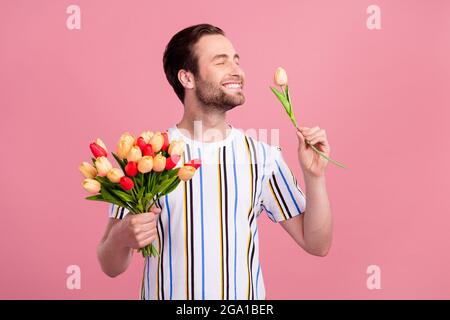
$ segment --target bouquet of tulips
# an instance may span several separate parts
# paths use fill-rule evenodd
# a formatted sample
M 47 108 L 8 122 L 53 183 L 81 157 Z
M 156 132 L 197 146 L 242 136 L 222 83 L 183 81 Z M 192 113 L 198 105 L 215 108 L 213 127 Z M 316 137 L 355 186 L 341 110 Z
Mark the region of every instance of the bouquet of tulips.
M 111 163 L 108 159 L 108 150 L 100 138 L 90 144 L 90 149 L 93 155 L 91 164 L 85 161 L 80 165 L 79 169 L 85 178 L 82 184 L 85 190 L 95 195 L 86 197 L 86 199 L 111 203 L 127 209 L 132 215 L 147 212 L 158 199 L 174 190 L 181 181 L 187 181 L 191 179 L 201 164 L 201 159 L 194 159 L 178 166 L 179 161 L 184 149 L 184 142 L 180 140 L 169 141 L 167 132 L 157 132 L 145 131 L 137 139 L 128 132 L 122 134 L 117 145 L 117 153 L 111 152 L 120 168 L 113 168 Z M 139 250 L 143 256 L 159 256 L 158 250 L 151 244 Z
M 292 122 L 298 131 L 299 128 L 295 116 L 293 112 L 292 104 L 288 86 L 287 81 L 288 80 L 286 71 L 280 67 L 275 71 L 274 81 L 276 85 L 280 87 L 280 91 L 275 88 L 269 87 L 276 96 L 283 106 L 289 117 Z M 316 152 L 321 156 L 333 163 L 345 169 L 345 166 L 334 160 L 326 156 L 323 152 L 319 150 L 313 145 L 306 141 L 307 144 Z

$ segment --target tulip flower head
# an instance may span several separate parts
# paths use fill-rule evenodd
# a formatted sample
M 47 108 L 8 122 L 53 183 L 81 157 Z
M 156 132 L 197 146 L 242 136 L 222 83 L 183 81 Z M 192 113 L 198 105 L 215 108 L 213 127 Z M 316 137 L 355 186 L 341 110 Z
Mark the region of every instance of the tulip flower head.
M 135 139 L 132 135 L 127 132 L 123 134 L 122 134 L 117 145 L 117 150 L 116 152 L 120 159 L 126 159 L 130 150 L 135 144 Z
M 124 173 L 118 168 L 113 168 L 107 173 L 107 177 L 111 182 L 115 183 L 119 183 L 120 179 L 124 176 Z
M 106 157 L 107 155 L 107 153 L 105 149 L 101 146 L 94 142 L 90 144 L 90 147 L 91 151 L 95 158 L 101 157 L 102 156 Z
M 141 133 L 140 138 L 141 136 L 144 140 L 147 145 L 150 141 L 150 140 L 154 133 L 151 131 L 145 131 Z
M 101 191 L 101 184 L 96 180 L 90 178 L 86 178 L 83 182 L 82 185 L 84 189 L 90 193 L 95 194 Z
M 274 77 L 274 80 L 275 84 L 281 87 L 287 85 L 288 81 L 287 73 L 286 72 L 282 67 L 278 67 L 276 70 Z
M 191 179 L 195 173 L 196 169 L 192 166 L 188 165 L 184 165 L 186 166 L 181 167 L 178 172 L 178 177 L 183 181 L 187 181 Z
M 100 156 L 102 157 L 97 158 L 95 162 L 95 167 L 97 168 L 98 174 L 98 175 L 102 177 L 106 176 L 108 172 L 112 169 L 112 166 L 108 159 L 104 156 Z
M 82 163 L 79 167 L 80 172 L 87 178 L 89 178 L 94 179 L 97 174 L 97 169 L 91 164 L 87 162 L 82 162 Z
M 156 172 L 161 172 L 165 169 L 166 163 L 166 159 L 162 154 L 158 154 L 154 157 L 153 164 L 153 170 Z
M 163 135 L 159 132 L 156 132 L 151 138 L 149 143 L 151 144 L 153 152 L 157 153 L 158 152 L 161 150 L 165 142 L 164 139 Z
M 131 161 L 127 163 L 125 167 L 125 172 L 127 176 L 132 177 L 136 176 L 136 175 L 138 172 L 137 164 L 138 163 Z
M 119 182 L 122 188 L 127 191 L 132 189 L 134 186 L 134 182 L 129 177 L 123 176 L 120 180 L 120 182 Z
M 145 173 L 149 172 L 153 169 L 154 165 L 154 161 L 152 156 L 144 156 L 139 160 L 137 168 L 140 173 Z

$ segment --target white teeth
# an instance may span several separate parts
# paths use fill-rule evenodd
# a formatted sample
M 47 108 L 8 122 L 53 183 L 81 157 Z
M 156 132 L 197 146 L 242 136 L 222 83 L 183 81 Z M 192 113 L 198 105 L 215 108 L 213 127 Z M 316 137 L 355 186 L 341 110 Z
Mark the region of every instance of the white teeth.
M 231 88 L 234 89 L 241 88 L 241 84 L 235 83 L 229 83 L 231 84 L 227 84 L 223 85 L 227 88 Z

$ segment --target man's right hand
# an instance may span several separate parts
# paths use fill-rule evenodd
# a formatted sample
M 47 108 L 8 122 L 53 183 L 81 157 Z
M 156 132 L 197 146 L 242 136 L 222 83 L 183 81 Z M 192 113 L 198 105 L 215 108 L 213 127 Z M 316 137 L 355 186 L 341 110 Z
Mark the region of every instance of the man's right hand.
M 117 223 L 111 231 L 111 237 L 116 244 L 122 247 L 126 247 L 136 249 L 142 248 L 152 243 L 156 239 L 157 223 L 161 209 L 155 207 L 151 207 L 150 212 L 135 214 L 128 213 L 119 223 Z

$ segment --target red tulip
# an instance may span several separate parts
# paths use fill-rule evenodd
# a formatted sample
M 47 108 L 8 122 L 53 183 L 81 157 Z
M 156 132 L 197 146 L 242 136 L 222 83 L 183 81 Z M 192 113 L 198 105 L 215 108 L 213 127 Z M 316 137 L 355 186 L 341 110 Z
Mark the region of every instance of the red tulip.
M 146 145 L 146 143 L 143 137 L 139 137 L 137 140 L 136 144 L 138 145 L 142 152 L 144 152 L 144 148 Z
M 165 168 L 166 170 L 170 170 L 174 168 L 177 164 L 180 158 L 180 155 L 174 154 L 166 159 L 166 164 Z
M 133 182 L 129 177 L 123 176 L 120 180 L 120 184 L 123 189 L 127 191 L 130 190 L 134 187 L 134 183 Z
M 167 150 L 169 146 L 168 132 L 164 132 L 160 134 L 163 136 L 164 140 L 163 145 L 161 149 L 164 151 L 168 151 Z
M 143 156 L 154 156 L 154 154 L 153 149 L 151 144 L 147 144 L 142 148 L 141 148 Z
M 198 169 L 201 165 L 201 159 L 193 159 L 184 165 L 189 166 L 191 166 L 195 168 L 196 169 Z
M 95 158 L 97 158 L 103 156 L 107 157 L 107 153 L 104 148 L 103 148 L 94 142 L 90 144 L 90 149 Z
M 133 177 L 137 174 L 138 170 L 137 167 L 137 163 L 132 161 L 130 161 L 125 167 L 125 171 L 128 177 Z

